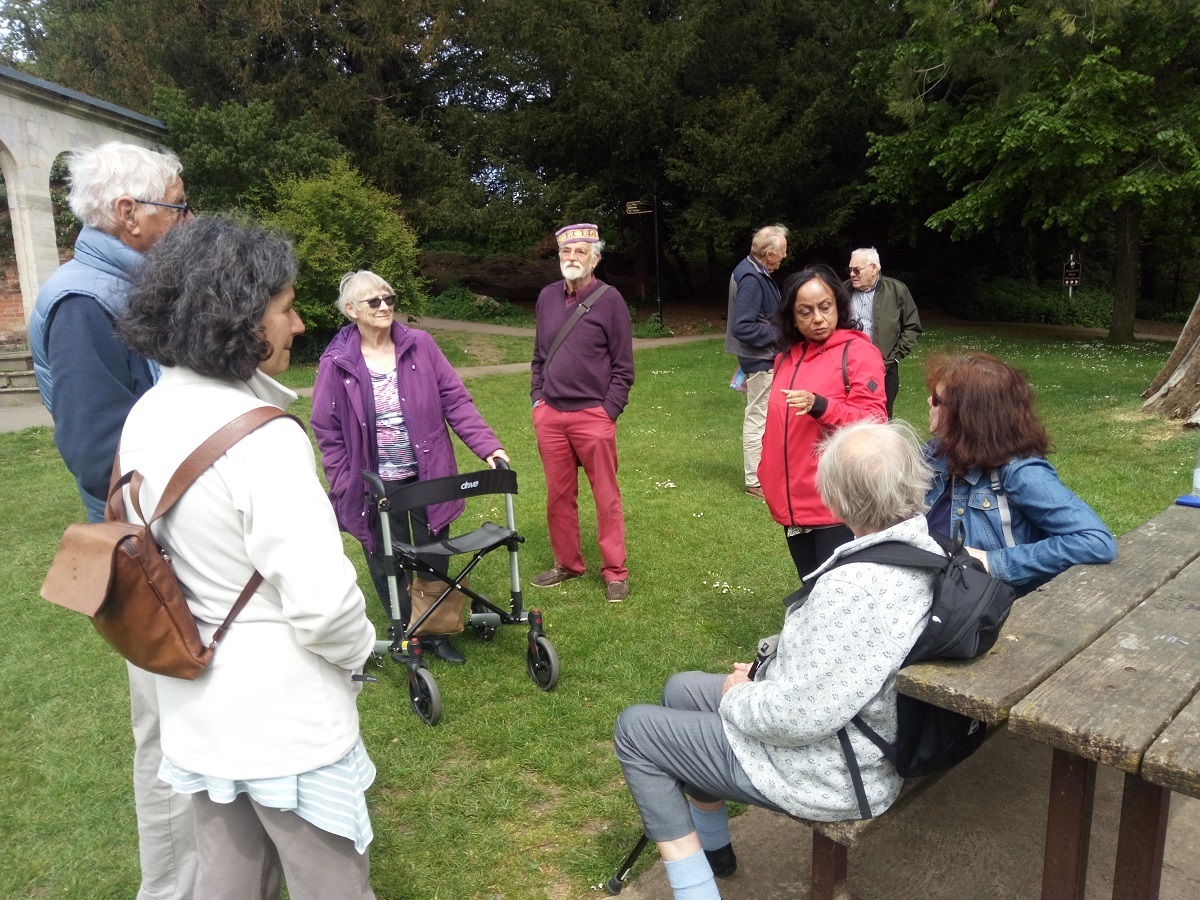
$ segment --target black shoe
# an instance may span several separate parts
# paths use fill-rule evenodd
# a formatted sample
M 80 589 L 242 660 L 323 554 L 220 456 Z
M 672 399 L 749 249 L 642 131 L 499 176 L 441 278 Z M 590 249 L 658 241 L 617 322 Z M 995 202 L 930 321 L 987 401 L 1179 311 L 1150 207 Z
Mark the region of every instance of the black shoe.
M 450 664 L 459 665 L 466 663 L 466 656 L 455 647 L 445 635 L 436 636 L 421 636 L 420 640 L 423 650 Z
M 705 850 L 704 852 L 715 877 L 722 878 L 729 877 L 737 871 L 737 860 L 731 844 L 727 844 L 718 850 L 711 851 Z

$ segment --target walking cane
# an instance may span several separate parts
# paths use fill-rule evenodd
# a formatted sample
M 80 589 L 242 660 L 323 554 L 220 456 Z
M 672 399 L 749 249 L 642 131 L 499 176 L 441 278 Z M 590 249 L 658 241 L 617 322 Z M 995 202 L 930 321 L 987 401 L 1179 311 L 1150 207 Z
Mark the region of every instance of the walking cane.
M 618 871 L 604 886 L 606 891 L 610 895 L 618 895 L 622 891 L 625 879 L 648 843 L 648 837 L 643 833 L 639 840 Z

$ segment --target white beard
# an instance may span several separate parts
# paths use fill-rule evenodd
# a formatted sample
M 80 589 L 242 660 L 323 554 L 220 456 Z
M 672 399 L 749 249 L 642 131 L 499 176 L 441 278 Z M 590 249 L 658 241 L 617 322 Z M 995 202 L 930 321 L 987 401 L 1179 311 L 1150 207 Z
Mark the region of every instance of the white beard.
M 586 269 L 578 260 L 572 259 L 560 262 L 560 271 L 564 278 L 569 281 L 577 281 L 584 277 Z

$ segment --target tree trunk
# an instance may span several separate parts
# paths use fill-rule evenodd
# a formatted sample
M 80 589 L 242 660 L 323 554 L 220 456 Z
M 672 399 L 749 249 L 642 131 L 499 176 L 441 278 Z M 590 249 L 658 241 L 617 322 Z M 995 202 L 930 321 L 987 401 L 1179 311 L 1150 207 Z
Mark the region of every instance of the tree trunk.
M 1182 420 L 1188 425 L 1200 425 L 1200 298 L 1198 298 L 1176 345 L 1163 368 L 1142 395 L 1146 400 L 1142 410 L 1156 413 L 1169 419 Z
M 1134 324 L 1138 295 L 1138 271 L 1140 244 L 1140 221 L 1143 210 L 1139 199 L 1126 199 L 1116 212 L 1116 280 L 1113 310 L 1108 339 L 1114 342 L 1131 342 L 1134 337 Z

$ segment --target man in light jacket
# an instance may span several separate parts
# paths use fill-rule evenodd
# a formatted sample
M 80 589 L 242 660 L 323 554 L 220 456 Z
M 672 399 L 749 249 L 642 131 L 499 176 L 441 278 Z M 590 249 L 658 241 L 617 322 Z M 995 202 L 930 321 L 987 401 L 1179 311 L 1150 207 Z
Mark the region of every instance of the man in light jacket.
M 898 362 L 910 354 L 922 330 L 917 309 L 907 286 L 896 279 L 882 276 L 878 251 L 874 247 L 857 249 L 852 254 L 848 271 L 850 278 L 845 284 L 852 290 L 851 316 L 859 322 L 859 327 L 879 348 L 885 363 L 885 386 L 887 414 L 890 419 L 893 415 L 894 400 L 898 392 Z

